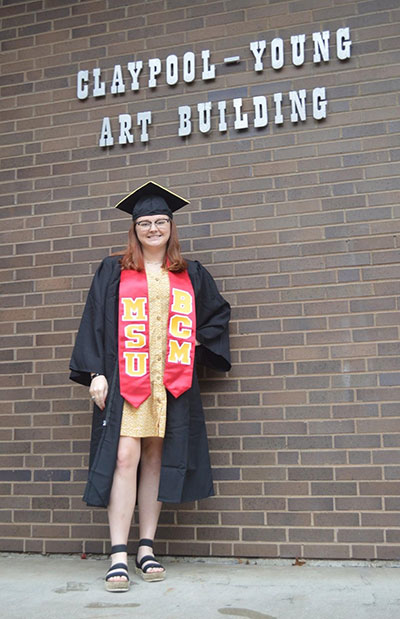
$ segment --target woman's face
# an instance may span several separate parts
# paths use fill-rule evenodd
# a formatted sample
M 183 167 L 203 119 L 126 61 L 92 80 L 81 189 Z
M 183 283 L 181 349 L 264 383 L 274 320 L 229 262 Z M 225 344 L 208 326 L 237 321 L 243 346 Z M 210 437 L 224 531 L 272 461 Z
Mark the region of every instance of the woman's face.
M 137 237 L 143 248 L 146 249 L 163 248 L 165 251 L 171 232 L 171 224 L 169 218 L 165 215 L 154 215 L 150 216 L 143 216 L 138 218 L 135 222 L 135 229 Z M 147 222 L 148 225 L 143 225 L 143 222 Z

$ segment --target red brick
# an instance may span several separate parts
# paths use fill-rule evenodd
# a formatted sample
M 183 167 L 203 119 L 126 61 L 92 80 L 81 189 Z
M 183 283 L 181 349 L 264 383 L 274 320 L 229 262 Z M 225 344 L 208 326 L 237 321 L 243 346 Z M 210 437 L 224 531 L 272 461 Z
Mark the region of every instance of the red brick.
M 330 542 L 334 541 L 334 534 L 333 530 L 325 529 L 310 528 L 312 527 L 302 529 L 292 528 L 289 532 L 289 541 L 294 542 L 301 540 L 303 542 L 319 542 L 323 543 Z
M 384 535 L 382 530 L 372 529 L 346 529 L 342 530 L 338 530 L 337 536 L 338 542 L 349 542 L 364 543 L 362 542 L 376 543 L 383 542 Z
M 336 543 L 335 544 L 327 545 L 320 544 L 314 545 L 310 544 L 305 546 L 304 551 L 304 558 L 311 558 L 334 559 L 346 559 L 350 558 L 350 551 L 349 546 L 344 544 L 340 545 Z
M 248 543 L 241 543 L 237 544 L 234 544 L 234 556 L 251 557 L 276 557 L 278 554 L 278 546 L 274 544 L 268 544 L 258 543 L 254 544 Z

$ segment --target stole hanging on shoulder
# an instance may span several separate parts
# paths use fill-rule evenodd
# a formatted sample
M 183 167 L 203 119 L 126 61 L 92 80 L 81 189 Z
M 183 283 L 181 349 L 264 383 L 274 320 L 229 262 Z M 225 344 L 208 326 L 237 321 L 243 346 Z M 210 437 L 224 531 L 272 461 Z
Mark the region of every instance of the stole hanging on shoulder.
M 145 271 L 122 270 L 119 291 L 119 313 L 118 346 L 121 395 L 136 408 L 151 395 L 149 345 L 149 309 L 147 280 Z M 187 272 L 176 273 L 168 271 L 170 286 L 169 312 L 167 330 L 167 347 L 163 382 L 167 390 L 176 398 L 191 387 L 192 382 L 195 351 L 196 320 L 195 297 L 191 281 Z

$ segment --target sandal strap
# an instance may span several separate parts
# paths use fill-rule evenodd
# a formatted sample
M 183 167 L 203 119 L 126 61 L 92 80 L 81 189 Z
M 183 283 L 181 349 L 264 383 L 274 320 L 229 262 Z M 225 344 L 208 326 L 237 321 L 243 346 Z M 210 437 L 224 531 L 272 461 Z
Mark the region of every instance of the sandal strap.
M 164 569 L 164 567 L 158 562 L 153 562 L 155 563 L 150 563 L 143 568 L 141 568 L 143 573 L 147 573 L 148 570 L 152 568 L 162 568 L 163 571 Z
M 142 538 L 139 542 L 138 547 L 145 546 L 147 546 L 153 548 L 154 542 L 154 541 L 150 539 Z
M 146 573 L 149 568 L 158 567 L 164 568 L 155 558 L 155 557 L 150 555 L 146 555 L 139 561 L 141 562 L 136 562 L 138 567 L 145 573 Z M 149 562 L 150 560 L 150 563 L 143 568 L 142 567 L 144 563 Z
M 122 563 L 117 563 L 110 567 L 107 572 L 105 580 L 108 581 L 110 578 L 115 577 L 126 577 L 129 582 L 129 579 L 128 568 L 126 564 Z
M 105 580 L 107 581 L 111 578 L 116 577 L 124 577 L 128 580 L 129 580 L 129 576 L 127 572 L 125 571 L 116 570 L 116 571 L 109 573 L 106 574 L 106 576 Z
M 137 560 L 137 564 L 141 569 L 142 567 L 142 565 L 147 561 L 155 561 L 155 557 L 152 555 L 147 555 L 143 557 L 139 562 Z
M 124 569 L 127 573 L 128 571 L 128 566 L 124 563 L 117 563 L 113 565 L 108 569 L 107 573 L 113 570 L 118 569 Z
M 113 554 L 121 552 L 127 552 L 127 545 L 125 544 L 119 544 L 117 545 L 112 546 L 110 555 L 111 554 Z

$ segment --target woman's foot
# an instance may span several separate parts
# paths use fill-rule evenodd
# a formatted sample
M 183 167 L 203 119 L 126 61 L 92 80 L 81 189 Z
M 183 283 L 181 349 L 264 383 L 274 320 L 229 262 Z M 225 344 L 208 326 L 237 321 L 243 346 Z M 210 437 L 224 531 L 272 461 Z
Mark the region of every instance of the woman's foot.
M 146 581 L 151 582 L 163 580 L 165 577 L 166 571 L 164 567 L 155 559 L 153 551 L 153 541 L 148 539 L 141 539 L 139 544 L 136 561 L 136 572 Z
M 124 592 L 129 590 L 130 586 L 130 582 L 127 563 L 127 545 L 118 545 L 112 547 L 111 552 L 112 559 L 111 562 L 111 566 L 107 572 L 105 586 L 106 590 L 112 592 Z
M 119 552 L 117 553 L 112 553 L 111 558 L 111 565 L 110 569 L 115 567 L 114 566 L 120 563 L 127 565 L 127 553 L 125 552 Z M 109 578 L 109 581 L 113 582 L 117 582 L 121 580 L 126 582 L 127 578 L 124 576 L 113 576 Z

